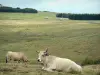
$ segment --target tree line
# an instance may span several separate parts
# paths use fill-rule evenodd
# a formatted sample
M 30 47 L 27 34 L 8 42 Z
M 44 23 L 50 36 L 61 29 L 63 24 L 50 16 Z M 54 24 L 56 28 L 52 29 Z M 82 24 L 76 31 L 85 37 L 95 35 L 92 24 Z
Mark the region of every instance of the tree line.
M 35 9 L 31 8 L 24 8 L 22 9 L 18 7 L 16 8 L 9 7 L 7 6 L 2 6 L 0 3 L 0 12 L 15 12 L 28 13 L 37 13 L 39 12 Z
M 56 14 L 56 17 L 61 18 L 67 18 L 73 20 L 100 20 L 100 14 L 77 14 L 65 13 L 60 13 Z

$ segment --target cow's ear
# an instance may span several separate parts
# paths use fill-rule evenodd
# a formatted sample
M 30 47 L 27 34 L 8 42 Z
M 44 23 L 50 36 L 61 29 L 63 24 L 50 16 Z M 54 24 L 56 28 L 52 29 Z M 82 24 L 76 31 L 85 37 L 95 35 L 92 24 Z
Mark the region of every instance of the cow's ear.
M 38 53 L 39 53 L 39 51 L 35 51 Z
M 48 52 L 48 48 L 46 48 L 45 52 Z

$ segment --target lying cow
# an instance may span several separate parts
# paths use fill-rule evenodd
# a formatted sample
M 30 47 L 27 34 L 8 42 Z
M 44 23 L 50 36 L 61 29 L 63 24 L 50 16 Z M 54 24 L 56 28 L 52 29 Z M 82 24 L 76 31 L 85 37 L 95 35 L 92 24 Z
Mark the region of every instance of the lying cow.
M 27 62 L 28 60 L 24 53 L 20 52 L 16 52 L 8 51 L 6 55 L 6 63 L 10 61 L 16 61 L 21 62 L 19 61 Z
M 38 53 L 39 58 L 38 56 L 38 62 L 44 63 L 43 64 L 43 65 L 42 69 L 50 72 L 56 71 L 60 71 L 71 72 L 82 72 L 82 67 L 74 62 L 75 61 L 69 60 L 71 59 L 62 58 L 54 56 L 48 54 L 48 49 L 45 50 L 47 51 L 42 51 L 38 52 L 39 54 Z

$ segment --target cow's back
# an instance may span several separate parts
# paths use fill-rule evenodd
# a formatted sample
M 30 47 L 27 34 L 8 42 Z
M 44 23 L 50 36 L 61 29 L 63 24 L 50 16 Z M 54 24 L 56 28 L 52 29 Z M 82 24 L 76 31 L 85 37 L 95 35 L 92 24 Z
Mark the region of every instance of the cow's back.
M 23 53 L 19 52 L 8 52 L 9 57 L 11 57 L 13 59 L 20 59 L 23 55 Z
M 78 65 L 73 61 L 69 59 L 57 57 L 56 58 L 54 61 L 55 65 L 56 65 L 56 69 L 61 70 L 68 71 L 72 70 L 77 71 L 81 71 L 81 66 Z
M 54 61 L 55 64 L 57 69 L 65 69 L 65 68 L 70 66 L 72 63 L 72 62 L 67 59 L 63 58 L 56 57 L 56 59 Z

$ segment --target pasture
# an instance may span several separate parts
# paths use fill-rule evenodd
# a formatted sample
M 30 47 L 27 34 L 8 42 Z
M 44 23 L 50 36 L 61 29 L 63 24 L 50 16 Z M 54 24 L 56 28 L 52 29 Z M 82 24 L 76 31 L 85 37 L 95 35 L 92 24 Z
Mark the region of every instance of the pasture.
M 51 73 L 41 70 L 41 66 L 39 65 L 37 61 L 37 56 L 38 58 L 36 51 L 45 50 L 45 48 L 48 48 L 50 53 L 50 54 L 61 57 L 68 58 L 74 61 L 79 64 L 81 64 L 88 56 L 88 58 L 93 60 L 100 59 L 100 21 L 88 20 L 90 21 L 82 21 L 74 20 L 60 19 L 56 18 L 56 14 L 55 13 L 45 12 L 39 12 L 38 14 L 20 13 L 0 13 L 0 75 L 81 75 L 79 74 L 75 74 L 60 72 Z M 25 53 L 28 57 L 30 61 L 25 67 L 25 65 L 21 63 L 20 64 L 16 64 L 13 67 L 11 63 L 7 64 L 5 62 L 5 56 L 8 50 L 9 51 L 21 51 Z M 100 65 L 90 65 L 86 66 L 83 66 L 83 71 L 82 75 L 100 75 Z M 44 18 L 48 16 L 48 20 Z

